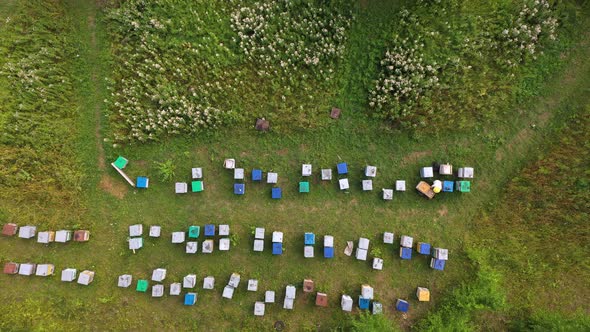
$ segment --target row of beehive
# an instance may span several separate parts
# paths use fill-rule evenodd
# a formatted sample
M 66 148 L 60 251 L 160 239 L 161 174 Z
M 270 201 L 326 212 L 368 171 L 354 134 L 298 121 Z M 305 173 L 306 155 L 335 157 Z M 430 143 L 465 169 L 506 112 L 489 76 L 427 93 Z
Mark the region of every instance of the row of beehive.
M 14 236 L 18 233 L 18 238 L 28 239 L 35 238 L 36 234 L 38 243 L 48 244 L 52 242 L 58 242 L 63 243 L 68 242 L 72 239 L 77 242 L 85 242 L 89 240 L 90 232 L 86 230 L 77 230 L 75 231 L 69 230 L 49 231 L 37 232 L 37 226 L 28 225 L 19 227 L 17 224 L 12 223 L 8 223 L 3 226 L 2 233 L 5 236 Z
M 47 277 L 53 275 L 55 271 L 55 266 L 52 264 L 19 263 L 13 262 L 9 262 L 4 265 L 4 274 L 17 274 L 27 276 L 33 275 Z M 94 272 L 89 270 L 85 270 L 79 274 L 77 282 L 83 285 L 89 285 L 93 280 L 94 276 Z M 61 281 L 70 282 L 76 280 L 77 270 L 73 268 L 66 268 L 61 271 Z

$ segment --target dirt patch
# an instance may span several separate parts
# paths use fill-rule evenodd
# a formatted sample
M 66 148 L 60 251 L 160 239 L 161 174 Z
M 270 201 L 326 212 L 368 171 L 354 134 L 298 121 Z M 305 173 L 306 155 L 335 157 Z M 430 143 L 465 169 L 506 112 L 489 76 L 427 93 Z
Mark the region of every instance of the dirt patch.
M 419 159 L 432 155 L 432 151 L 428 150 L 426 151 L 419 151 L 413 152 L 406 156 L 402 159 L 402 165 L 413 163 L 417 162 Z
M 517 135 L 507 144 L 505 148 L 497 150 L 495 157 L 496 161 L 500 161 L 504 159 L 505 152 L 513 152 L 520 147 L 523 146 L 523 143 L 529 140 L 533 134 L 532 129 L 526 128 L 519 131 Z
M 286 156 L 288 153 L 290 151 L 286 148 L 279 150 L 277 152 L 278 155 L 282 156 Z
M 437 212 L 441 218 L 442 217 L 443 217 L 447 215 L 448 214 L 448 210 L 446 206 L 444 204 Z
M 129 189 L 125 184 L 120 182 L 105 174 L 101 178 L 99 185 L 100 188 L 104 191 L 119 199 L 123 199 L 127 193 Z

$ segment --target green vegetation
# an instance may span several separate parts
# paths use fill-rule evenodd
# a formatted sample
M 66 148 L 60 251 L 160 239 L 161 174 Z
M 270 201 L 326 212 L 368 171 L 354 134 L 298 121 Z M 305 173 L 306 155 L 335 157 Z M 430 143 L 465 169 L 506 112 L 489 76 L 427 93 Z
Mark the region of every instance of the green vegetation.
M 0 274 L 0 307 L 0 330 L 78 330 L 89 325 L 103 330 L 235 330 L 270 331 L 279 319 L 290 330 L 450 330 L 589 330 L 588 291 L 581 281 L 589 278 L 587 251 L 588 181 L 589 76 L 588 9 L 569 0 L 552 6 L 535 19 L 525 15 L 526 24 L 544 26 L 533 46 L 538 59 L 509 46 L 502 30 L 518 22 L 525 1 L 362 1 L 352 4 L 346 1 L 125 1 L 101 9 L 102 1 L 0 1 L 0 136 L 0 223 L 36 224 L 40 230 L 70 228 L 91 230 L 91 242 L 42 245 L 33 241 L 0 237 L 0 261 L 54 263 L 58 272 L 65 267 L 96 270 L 95 281 L 88 287 L 58 281 L 59 277 L 25 277 Z M 425 90 L 406 117 L 394 106 L 381 113 L 370 106 L 371 90 L 386 73 L 381 63 L 387 51 L 406 46 L 404 38 L 424 40 L 424 46 L 404 54 L 436 68 L 437 82 L 419 86 Z M 437 161 L 476 167 L 471 193 L 442 194 L 428 202 L 412 189 L 419 179 L 417 168 Z M 231 251 L 186 255 L 184 245 L 170 244 L 170 232 L 208 223 L 231 225 Z M 450 249 L 450 259 L 443 273 L 429 268 L 427 258 L 416 254 L 409 262 L 399 259 L 396 247 L 381 242 L 384 230 Z M 270 199 L 270 185 L 245 180 L 246 195 L 234 196 L 232 172 L 221 168 L 224 158 L 236 158 L 239 167 L 278 171 L 283 200 Z M 180 297 L 168 296 L 168 286 L 190 273 L 217 278 L 213 292 L 197 287 L 198 299 L 194 307 L 183 306 Z M 363 282 L 375 286 L 375 299 L 383 304 L 384 315 L 340 311 L 341 293 L 357 298 Z M 279 257 L 251 251 L 254 226 L 285 232 L 285 254 Z M 371 239 L 370 255 L 384 258 L 384 271 L 373 271 L 370 264 L 342 255 L 345 240 Z M 330 261 L 320 257 L 321 245 L 316 245 L 316 259 L 303 259 L 303 232 L 314 232 L 318 243 L 326 234 L 335 235 L 336 257 Z M 137 279 L 149 279 L 153 268 L 167 268 L 166 295 L 160 299 L 134 290 Z M 320 182 L 318 171 L 344 161 L 349 164 L 351 190 L 340 193 L 335 182 Z M 119 154 L 128 158 L 127 175 L 150 177 L 149 190 L 132 189 L 109 165 Z M 203 167 L 205 191 L 175 196 L 173 182 L 190 181 L 190 167 Z M 315 308 L 313 295 L 300 292 L 303 278 L 313 278 L 317 290 L 328 293 L 329 308 Z M 253 317 L 253 305 L 266 289 L 277 291 L 277 304 L 267 306 L 265 317 Z M 128 226 L 138 223 L 144 224 L 144 248 L 134 253 L 128 249 Z M 242 274 L 242 282 L 231 301 L 221 298 L 221 289 L 233 271 Z M 361 191 L 362 168 L 369 164 L 379 167 L 373 193 Z M 408 191 L 384 203 L 379 188 L 392 188 L 396 179 L 407 179 Z M 314 164 L 309 193 L 298 194 L 301 162 Z M 282 310 L 284 287 L 290 283 L 299 287 L 294 311 Z M 251 121 L 259 115 L 271 120 L 271 132 L 254 132 Z M 116 288 L 117 275 L 131 273 L 135 281 L 129 289 Z M 431 302 L 418 302 L 415 295 L 417 285 L 431 289 Z M 393 308 L 396 298 L 408 299 L 411 311 L 404 315 Z M 156 240 L 145 235 L 149 225 L 162 225 L 162 237 Z M 332 105 L 343 108 L 343 116 L 335 122 L 326 115 Z M 247 292 L 243 284 L 251 277 L 259 280 L 259 292 Z M 557 40 L 550 41 L 552 18 L 558 18 Z M 503 61 L 511 59 L 521 64 L 515 67 Z M 301 50 L 318 57 L 301 57 Z M 335 49 L 324 53 L 325 44 Z
M 70 40 L 71 25 L 63 7 L 53 1 L 36 1 L 16 2 L 8 1 L 5 8 L 7 15 L 3 15 L 0 45 L 0 101 L 2 108 L 0 120 L 0 210 L 10 215 L 12 220 L 20 222 L 39 222 L 43 220 L 52 226 L 67 213 L 61 207 L 80 209 L 77 195 L 81 189 L 81 173 L 74 144 L 77 116 L 73 96 L 72 58 L 76 56 Z

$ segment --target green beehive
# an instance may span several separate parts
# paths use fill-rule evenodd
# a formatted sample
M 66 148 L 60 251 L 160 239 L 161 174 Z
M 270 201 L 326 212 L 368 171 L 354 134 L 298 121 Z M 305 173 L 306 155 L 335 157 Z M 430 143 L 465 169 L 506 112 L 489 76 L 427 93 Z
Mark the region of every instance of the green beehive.
M 190 238 L 198 238 L 200 234 L 200 226 L 191 226 L 189 227 L 188 236 Z
M 309 182 L 305 181 L 303 181 L 299 183 L 299 192 L 302 193 L 308 193 L 310 190 Z
M 200 192 L 204 190 L 204 186 L 203 181 L 192 181 L 191 185 L 192 191 L 193 192 Z
M 137 284 L 136 291 L 141 292 L 146 292 L 148 288 L 148 281 L 146 280 L 138 280 Z
M 128 162 L 129 161 L 125 158 L 121 156 L 119 156 L 115 161 L 113 164 L 119 169 L 121 170 L 125 168 Z
M 460 193 L 461 192 L 465 193 L 470 192 L 470 181 L 457 181 L 456 183 L 457 189 Z

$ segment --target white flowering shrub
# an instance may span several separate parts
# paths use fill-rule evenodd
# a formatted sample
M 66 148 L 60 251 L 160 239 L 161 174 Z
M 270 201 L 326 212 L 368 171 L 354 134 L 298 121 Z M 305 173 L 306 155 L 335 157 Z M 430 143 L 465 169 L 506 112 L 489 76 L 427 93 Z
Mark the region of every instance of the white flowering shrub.
M 412 127 L 425 126 L 433 122 L 442 122 L 463 126 L 475 116 L 479 118 L 487 117 L 497 111 L 494 99 L 498 99 L 498 105 L 505 102 L 520 66 L 528 60 L 535 60 L 544 42 L 556 39 L 558 23 L 549 0 L 521 0 L 513 2 L 501 2 L 485 5 L 459 0 L 417 0 L 399 12 L 388 46 L 380 63 L 378 76 L 373 87 L 369 88 L 368 105 L 374 114 L 402 127 Z
M 558 23 L 557 18 L 553 16 L 551 6 L 548 0 L 527 0 L 522 3 L 520 11 L 511 20 L 509 25 L 503 29 L 499 38 L 504 55 L 504 63 L 510 66 L 516 66 L 524 61 L 528 58 L 536 59 L 540 44 L 543 39 L 555 40 Z
M 421 98 L 432 88 L 438 85 L 437 68 L 435 64 L 428 64 L 421 55 L 422 45 L 418 40 L 412 43 L 405 39 L 395 42 L 392 48 L 386 51 L 385 56 L 380 63 L 382 69 L 374 89 L 370 92 L 369 101 L 369 106 L 375 109 L 378 115 L 392 121 L 397 121 L 409 117 L 413 108 L 419 106 Z
M 325 103 L 335 85 L 334 75 L 345 46 L 347 29 L 350 25 L 350 6 L 337 1 L 322 3 L 304 0 L 259 2 L 232 0 L 128 0 L 110 11 L 108 16 L 113 39 L 114 75 L 109 85 L 112 94 L 108 101 L 115 141 L 154 140 L 167 135 L 190 134 L 206 128 L 214 128 L 232 123 L 250 123 L 254 117 L 263 116 L 272 121 L 275 129 L 283 121 L 285 127 L 302 124 L 299 119 L 309 119 L 303 126 L 313 123 L 314 115 L 326 109 Z
M 239 6 L 232 14 L 232 28 L 238 35 L 237 41 L 240 49 L 247 59 L 261 66 L 260 70 L 269 72 L 276 66 L 284 75 L 300 75 L 302 70 L 312 68 L 321 68 L 323 76 L 331 78 L 333 73 L 333 64 L 342 57 L 347 39 L 347 31 L 350 27 L 352 14 L 349 10 L 339 10 L 340 6 L 328 7 L 323 7 L 315 1 L 303 0 L 280 0 L 257 2 L 250 6 Z

